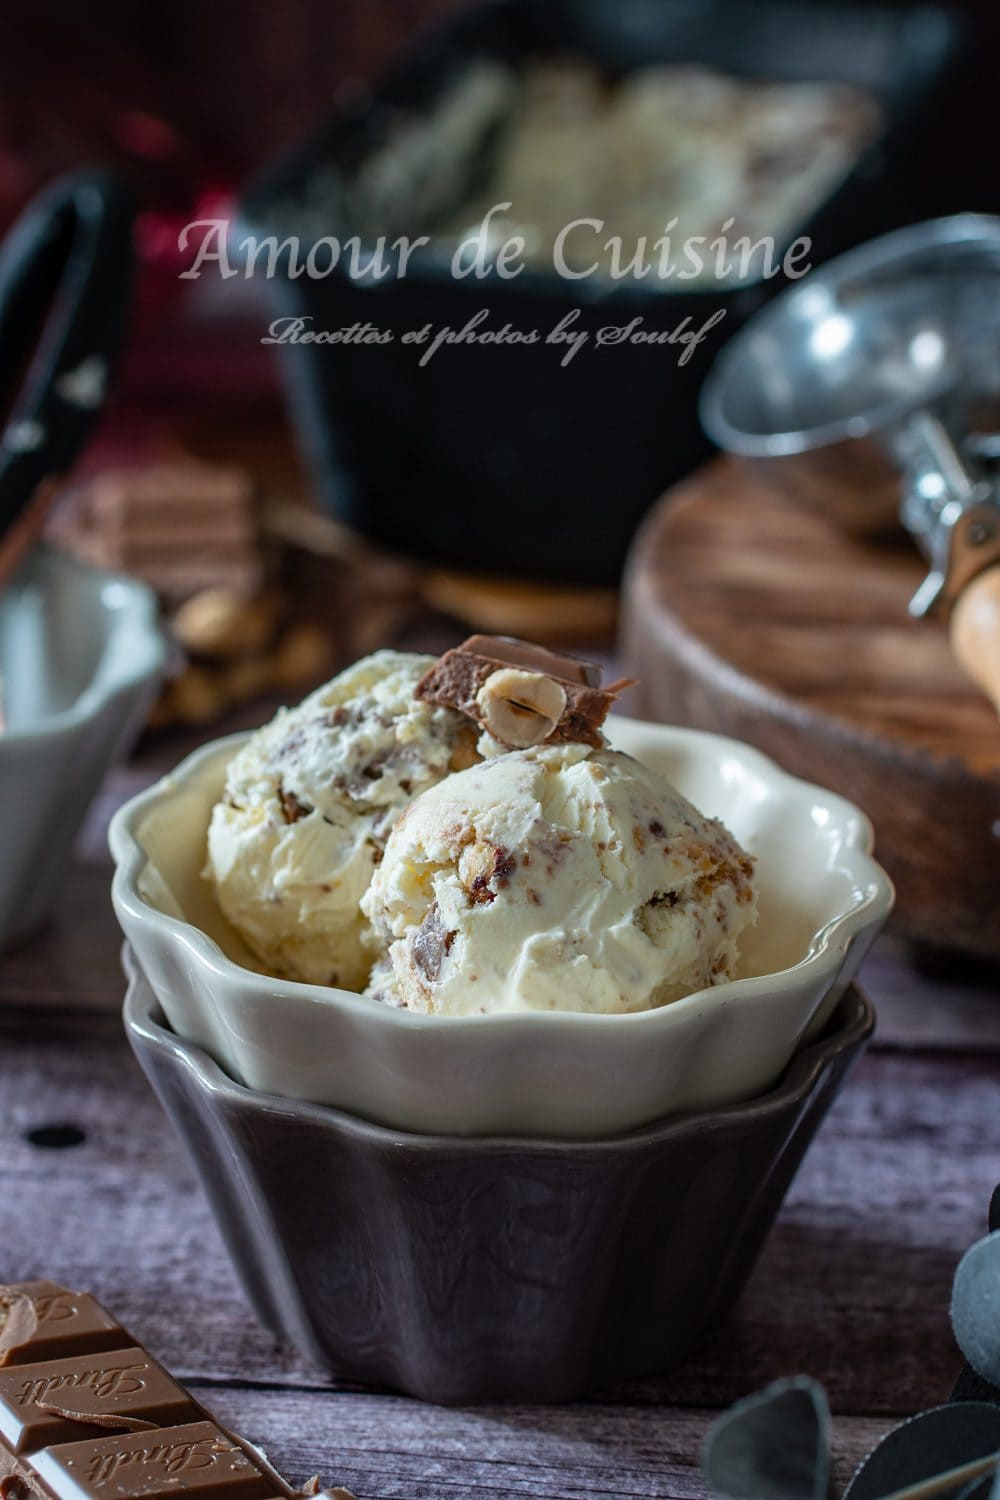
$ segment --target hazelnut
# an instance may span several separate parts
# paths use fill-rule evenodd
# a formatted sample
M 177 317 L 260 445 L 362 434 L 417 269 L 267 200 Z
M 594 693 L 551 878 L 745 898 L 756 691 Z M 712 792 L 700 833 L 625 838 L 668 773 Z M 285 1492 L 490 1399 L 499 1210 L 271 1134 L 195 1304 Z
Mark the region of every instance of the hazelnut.
M 263 650 L 273 633 L 279 608 L 278 600 L 272 595 L 249 600 L 233 589 L 214 587 L 202 590 L 188 599 L 174 614 L 171 624 L 175 637 L 189 654 L 223 660 L 255 654 Z
M 481 889 L 488 881 L 492 875 L 495 861 L 495 852 L 492 846 L 484 842 L 478 841 L 465 847 L 459 857 L 458 866 L 459 877 L 468 894 L 475 889 Z
M 207 723 L 219 716 L 227 706 L 226 697 L 217 676 L 204 668 L 190 665 L 170 686 L 170 712 L 172 720 L 185 724 L 198 724 Z
M 502 668 L 492 673 L 477 692 L 476 703 L 481 714 L 484 728 L 497 740 L 513 749 L 528 748 L 544 741 L 557 726 L 566 706 L 566 691 L 557 681 L 543 674 L 512 668 Z
M 332 669 L 333 654 L 330 636 L 321 626 L 307 621 L 301 621 L 290 626 L 279 641 L 274 653 L 274 675 L 277 685 L 282 688 L 293 688 L 307 682 L 320 679 Z

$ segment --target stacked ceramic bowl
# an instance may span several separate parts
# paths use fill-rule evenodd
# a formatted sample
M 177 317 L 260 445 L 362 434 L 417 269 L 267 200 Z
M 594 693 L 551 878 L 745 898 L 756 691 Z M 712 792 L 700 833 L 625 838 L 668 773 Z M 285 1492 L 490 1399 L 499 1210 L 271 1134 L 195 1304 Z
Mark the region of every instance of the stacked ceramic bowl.
M 164 665 L 167 645 L 157 626 L 154 595 L 133 580 L 83 566 L 67 556 L 43 546 L 27 560 L 0 594 L 0 699 L 4 712 L 0 735 L 0 826 L 4 832 L 0 865 L 0 951 L 29 936 L 47 918 L 58 895 L 76 834 L 106 771 L 138 734 Z
M 660 771 L 704 812 L 721 818 L 758 863 L 760 921 L 743 945 L 739 977 L 654 1010 L 620 1016 L 564 1011 L 459 1017 L 414 1014 L 347 991 L 268 978 L 253 968 L 203 878 L 207 824 L 240 738 L 210 744 L 121 811 L 112 827 L 115 905 L 132 951 L 126 1019 L 135 1052 L 192 1156 L 248 1296 L 263 1322 L 344 1378 L 384 1384 L 433 1400 L 566 1399 L 611 1381 L 664 1369 L 726 1310 L 744 1282 L 809 1142 L 874 1025 L 872 1011 L 851 980 L 892 903 L 891 886 L 871 855 L 871 827 L 852 805 L 786 775 L 756 751 L 718 737 L 611 719 L 610 742 Z

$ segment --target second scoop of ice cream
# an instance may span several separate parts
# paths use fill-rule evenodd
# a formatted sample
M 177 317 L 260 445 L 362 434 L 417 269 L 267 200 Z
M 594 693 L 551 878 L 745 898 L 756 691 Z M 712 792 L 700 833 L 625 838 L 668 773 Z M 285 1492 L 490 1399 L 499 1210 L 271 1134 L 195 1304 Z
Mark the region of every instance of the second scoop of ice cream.
M 501 755 L 442 781 L 424 793 L 400 816 L 362 905 L 377 935 L 389 951 L 372 978 L 369 993 L 414 1010 L 457 1015 L 506 1010 L 564 1009 L 616 1013 L 650 1009 L 733 976 L 740 936 L 757 919 L 752 861 L 720 822 L 704 817 L 662 777 L 625 754 L 573 744 Z

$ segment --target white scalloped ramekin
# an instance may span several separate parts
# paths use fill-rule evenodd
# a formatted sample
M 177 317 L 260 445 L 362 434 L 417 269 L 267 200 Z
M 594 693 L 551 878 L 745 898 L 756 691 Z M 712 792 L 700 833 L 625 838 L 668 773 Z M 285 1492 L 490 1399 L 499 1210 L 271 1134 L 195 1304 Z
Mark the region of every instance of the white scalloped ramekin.
M 0 949 L 29 935 L 48 915 L 82 819 L 108 767 L 128 749 L 141 726 L 164 666 L 167 644 L 157 625 L 157 604 L 151 591 L 136 581 L 86 566 L 49 547 L 40 547 L 25 561 L 0 596 L 0 673 L 6 720 L 0 741 Z
M 163 780 L 121 808 L 111 825 L 110 842 L 117 867 L 112 894 L 120 923 L 175 1033 L 205 1049 L 237 1082 L 271 1094 L 332 1106 L 378 1124 L 419 1133 L 547 1135 L 569 1138 L 613 1135 L 674 1113 L 708 1109 L 751 1098 L 774 1085 L 799 1045 L 822 1029 L 892 907 L 892 883 L 871 855 L 873 834 L 866 816 L 846 800 L 789 776 L 757 750 L 717 736 L 612 717 L 607 727 L 612 743 L 662 772 L 705 813 L 720 817 L 759 863 L 760 918 L 743 945 L 742 976 L 653 1011 L 613 1016 L 568 1011 L 445 1017 L 409 1013 L 343 990 L 273 979 L 257 972 L 202 877 L 209 813 L 223 786 L 226 765 L 246 736 L 206 744 Z

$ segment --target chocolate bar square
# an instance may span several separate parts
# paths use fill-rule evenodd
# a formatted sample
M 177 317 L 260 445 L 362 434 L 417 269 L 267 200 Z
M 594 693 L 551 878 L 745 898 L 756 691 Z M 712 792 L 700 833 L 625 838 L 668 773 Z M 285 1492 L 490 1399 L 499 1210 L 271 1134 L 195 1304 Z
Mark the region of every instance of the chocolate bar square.
M 199 1500 L 268 1500 L 274 1488 L 243 1451 L 213 1423 L 204 1421 L 170 1428 L 76 1442 L 52 1447 L 36 1456 L 33 1467 L 46 1485 L 63 1500 L 118 1500 L 123 1493 L 135 1498 L 189 1494 Z
M 0 1437 L 17 1456 L 34 1452 L 40 1448 L 86 1436 L 97 1437 L 117 1426 L 125 1428 L 136 1422 L 152 1425 L 170 1425 L 195 1420 L 201 1414 L 193 1401 L 141 1347 L 128 1347 L 112 1352 L 84 1355 L 0 1370 Z

